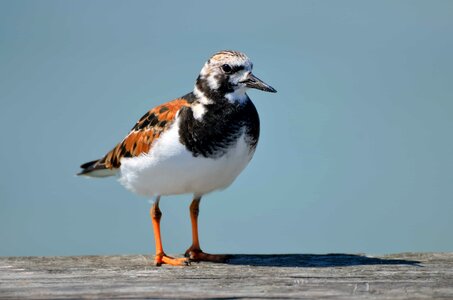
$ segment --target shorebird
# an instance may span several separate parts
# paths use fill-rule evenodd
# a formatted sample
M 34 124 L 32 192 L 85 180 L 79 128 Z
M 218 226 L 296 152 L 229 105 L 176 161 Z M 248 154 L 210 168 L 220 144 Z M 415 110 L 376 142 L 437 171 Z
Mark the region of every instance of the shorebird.
M 82 170 L 78 175 L 94 177 L 103 177 L 117 175 L 120 183 L 130 191 L 154 200 L 150 211 L 156 246 L 155 264 L 185 265 L 192 261 L 205 261 L 222 262 L 226 260 L 227 256 L 209 254 L 201 251 L 198 234 L 198 216 L 201 197 L 208 193 L 228 187 L 248 164 L 254 153 L 258 142 L 260 129 L 259 118 L 256 108 L 246 93 L 249 88 L 275 93 L 276 90 L 252 74 L 253 64 L 245 54 L 237 51 L 224 50 L 216 53 L 205 63 L 196 81 L 193 91 L 183 96 L 149 110 L 134 126 L 126 137 L 102 158 L 81 165 Z M 193 199 L 189 209 L 192 227 L 192 245 L 186 250 L 184 258 L 177 258 L 166 255 L 163 249 L 160 229 L 161 211 L 158 204 L 162 195 L 193 194 Z

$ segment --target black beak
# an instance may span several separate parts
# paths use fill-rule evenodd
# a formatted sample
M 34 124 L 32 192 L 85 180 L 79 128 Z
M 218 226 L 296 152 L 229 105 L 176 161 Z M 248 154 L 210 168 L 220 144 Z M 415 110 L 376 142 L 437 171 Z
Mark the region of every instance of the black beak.
M 250 88 L 253 88 L 268 92 L 276 93 L 277 91 L 272 87 L 261 80 L 251 73 L 249 73 L 247 77 L 242 83 L 245 83 L 246 86 Z

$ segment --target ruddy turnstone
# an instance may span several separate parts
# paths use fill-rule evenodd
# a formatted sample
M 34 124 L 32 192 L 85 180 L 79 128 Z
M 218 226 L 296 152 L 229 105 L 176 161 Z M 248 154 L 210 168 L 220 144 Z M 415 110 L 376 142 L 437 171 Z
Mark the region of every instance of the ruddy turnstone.
M 82 170 L 78 175 L 94 177 L 102 177 L 118 175 L 120 183 L 128 189 L 138 194 L 155 199 L 150 212 L 155 237 L 156 249 L 155 264 L 185 265 L 192 261 L 206 261 L 223 262 L 227 257 L 223 255 L 215 255 L 204 253 L 200 247 L 197 222 L 201 197 L 213 191 L 228 187 L 241 172 L 252 158 L 259 138 L 259 118 L 256 108 L 246 93 L 249 88 L 275 93 L 276 90 L 253 75 L 252 70 L 253 64 L 245 54 L 237 51 L 220 51 L 212 56 L 204 65 L 197 79 L 193 92 L 151 109 L 136 123 L 130 132 L 124 139 L 102 158 L 81 165 Z M 190 206 L 190 215 L 192 227 L 192 244 L 185 253 L 185 258 L 174 258 L 166 255 L 163 249 L 160 231 L 161 212 L 159 208 L 160 197 L 166 195 L 187 194 L 193 194 L 193 200 Z

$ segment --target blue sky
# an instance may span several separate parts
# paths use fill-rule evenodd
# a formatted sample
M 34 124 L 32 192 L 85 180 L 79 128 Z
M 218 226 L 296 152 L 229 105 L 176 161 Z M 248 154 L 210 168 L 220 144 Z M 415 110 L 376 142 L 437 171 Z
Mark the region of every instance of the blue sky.
M 205 60 L 217 50 L 234 49 L 247 53 L 254 63 L 254 73 L 278 90 L 277 94 L 249 91 L 261 117 L 262 133 L 256 154 L 250 165 L 229 189 L 206 196 L 201 203 L 200 228 L 202 249 L 216 253 L 312 253 L 345 252 L 386 253 L 408 251 L 453 251 L 452 229 L 453 111 L 453 1 L 230 1 L 226 5 L 204 0 L 193 3 L 179 1 L 0 1 L 0 163 L 0 255 L 54 255 L 154 253 L 154 243 L 149 216 L 149 202 L 124 190 L 115 179 L 88 180 L 74 176 L 80 164 L 100 157 L 121 140 L 141 115 L 154 106 L 189 92 Z M 161 202 L 164 246 L 169 253 L 183 253 L 190 243 L 189 195 L 163 198 Z

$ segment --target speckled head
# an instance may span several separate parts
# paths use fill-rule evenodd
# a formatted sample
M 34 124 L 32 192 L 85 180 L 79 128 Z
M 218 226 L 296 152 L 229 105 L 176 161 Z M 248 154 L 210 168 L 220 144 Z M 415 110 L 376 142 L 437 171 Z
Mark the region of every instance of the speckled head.
M 242 102 L 247 98 L 246 93 L 247 89 L 253 88 L 269 92 L 276 92 L 276 90 L 252 74 L 253 64 L 247 56 L 241 52 L 228 50 L 224 50 L 214 54 L 204 65 L 196 82 L 194 93 L 196 97 L 207 103 L 222 99 L 226 99 L 232 102 Z

